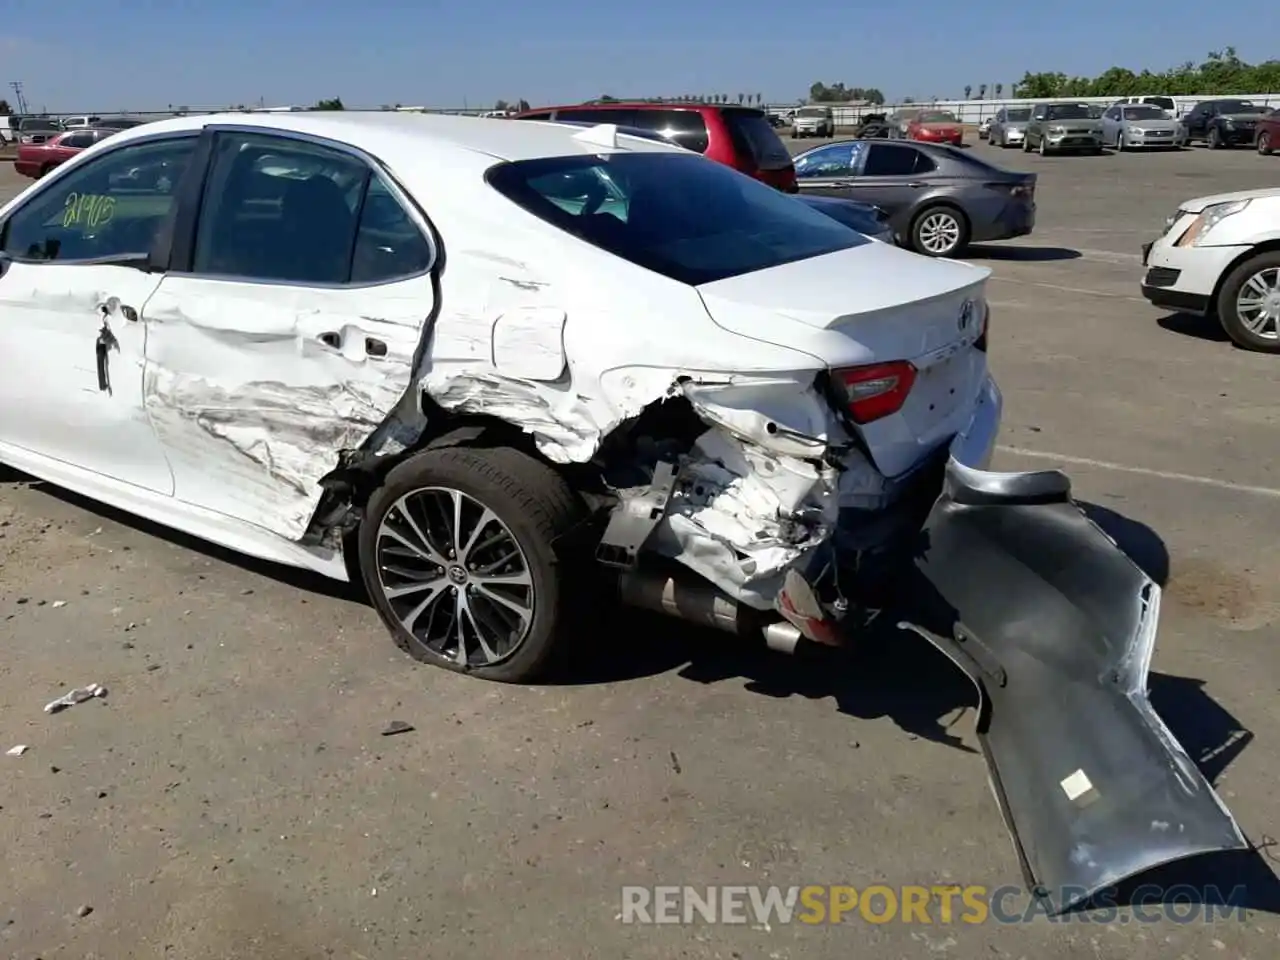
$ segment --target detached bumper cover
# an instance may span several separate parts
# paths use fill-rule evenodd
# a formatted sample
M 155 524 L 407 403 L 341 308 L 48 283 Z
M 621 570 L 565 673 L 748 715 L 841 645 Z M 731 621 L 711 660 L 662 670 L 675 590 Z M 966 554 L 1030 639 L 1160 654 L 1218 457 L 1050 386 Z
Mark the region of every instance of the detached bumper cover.
M 1248 848 L 1245 839 L 1223 803 L 1147 701 L 1147 675 L 1157 629 L 1160 589 L 1070 500 L 1068 479 L 1056 471 L 1003 475 L 969 469 L 953 460 L 948 464 L 946 485 L 926 524 L 910 596 L 912 618 L 899 624 L 924 636 L 964 670 L 981 691 L 978 731 L 998 801 L 1014 840 L 1027 883 L 1056 915 L 1126 878 L 1171 861 L 1207 852 Z

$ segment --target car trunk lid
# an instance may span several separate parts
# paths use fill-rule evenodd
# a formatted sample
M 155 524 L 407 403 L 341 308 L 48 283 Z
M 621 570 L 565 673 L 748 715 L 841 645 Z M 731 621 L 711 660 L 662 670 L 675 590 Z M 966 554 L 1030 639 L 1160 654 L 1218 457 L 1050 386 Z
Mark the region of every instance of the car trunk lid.
M 991 271 L 959 262 L 926 259 L 885 244 L 869 243 L 853 248 L 707 284 L 698 288 L 710 315 L 719 326 L 752 339 L 806 350 L 826 362 L 838 379 L 853 370 L 907 361 L 913 367 L 902 404 L 890 414 L 856 426 L 879 470 L 888 478 L 904 474 L 963 427 L 987 372 L 985 348 L 985 281 Z

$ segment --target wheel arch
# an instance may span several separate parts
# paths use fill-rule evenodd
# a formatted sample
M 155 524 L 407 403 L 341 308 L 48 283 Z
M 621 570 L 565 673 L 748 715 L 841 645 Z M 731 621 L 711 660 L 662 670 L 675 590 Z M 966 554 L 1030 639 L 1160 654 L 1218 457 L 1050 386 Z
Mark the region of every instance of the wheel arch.
M 1227 279 L 1237 268 L 1249 260 L 1261 254 L 1267 253 L 1280 252 L 1280 236 L 1259 242 L 1232 260 L 1220 273 L 1215 283 L 1210 299 L 1210 308 L 1213 315 L 1218 316 L 1218 300 Z
M 907 220 L 907 238 L 914 245 L 914 236 L 917 224 L 928 212 L 941 208 L 945 208 L 958 215 L 962 228 L 961 242 L 957 249 L 962 249 L 972 235 L 972 221 L 962 206 L 951 197 L 944 195 L 933 195 L 920 200 L 912 210 Z

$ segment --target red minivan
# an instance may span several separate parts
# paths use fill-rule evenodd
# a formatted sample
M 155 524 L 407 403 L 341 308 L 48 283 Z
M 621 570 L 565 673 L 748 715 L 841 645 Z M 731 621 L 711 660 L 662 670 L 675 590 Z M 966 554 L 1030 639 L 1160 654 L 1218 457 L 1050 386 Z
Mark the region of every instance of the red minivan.
M 612 101 L 557 107 L 545 107 L 516 114 L 514 119 L 606 123 L 652 130 L 689 149 L 732 167 L 785 192 L 798 192 L 795 170 L 790 153 L 769 122 L 764 111 L 744 106 L 655 102 Z

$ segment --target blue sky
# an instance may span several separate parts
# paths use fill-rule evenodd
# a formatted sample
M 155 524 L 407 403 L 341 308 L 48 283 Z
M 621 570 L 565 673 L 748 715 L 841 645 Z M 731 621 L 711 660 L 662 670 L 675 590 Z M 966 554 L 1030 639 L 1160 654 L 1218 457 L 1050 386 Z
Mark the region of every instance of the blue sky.
M 1229 17 L 1212 16 L 1191 0 L 1107 4 L 1097 0 L 1078 0 L 1072 5 L 942 0 L 869 4 L 816 0 L 803 4 L 758 0 L 698 4 L 682 0 L 611 4 L 598 0 L 542 0 L 538 3 L 407 0 L 213 0 L 195 5 L 186 0 L 4 0 L 0 31 L 0 97 L 13 101 L 10 80 L 23 80 L 30 108 L 55 111 L 145 109 L 233 104 L 309 105 L 319 98 L 339 95 L 350 107 L 396 103 L 444 107 L 490 105 L 499 98 L 549 103 L 601 96 L 760 92 L 774 102 L 802 97 L 813 80 L 879 87 L 890 97 L 960 97 L 966 84 L 1012 84 L 1029 68 L 1093 75 L 1114 64 L 1160 69 L 1232 44 L 1248 62 L 1274 55 L 1274 0 L 1234 0 Z

